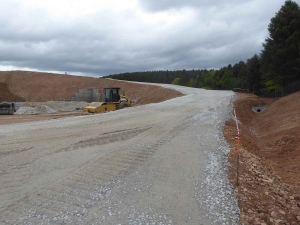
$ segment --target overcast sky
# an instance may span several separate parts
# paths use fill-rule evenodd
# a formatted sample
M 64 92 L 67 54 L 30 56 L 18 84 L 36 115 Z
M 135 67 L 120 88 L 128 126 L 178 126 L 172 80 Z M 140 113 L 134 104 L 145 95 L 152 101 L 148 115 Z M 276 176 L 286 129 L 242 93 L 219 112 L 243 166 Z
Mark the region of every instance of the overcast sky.
M 155 70 L 166 70 L 218 68 L 250 59 L 254 54 L 259 54 L 262 48 L 262 44 L 268 35 L 267 28 L 271 18 L 278 12 L 285 1 L 281 0 L 139 0 L 55 0 L 48 1 L 35 0 L 1 0 L 0 13 L 0 70 L 18 70 L 49 71 L 90 76 L 101 76 L 118 73 Z M 300 4 L 300 0 L 296 0 L 297 4 Z

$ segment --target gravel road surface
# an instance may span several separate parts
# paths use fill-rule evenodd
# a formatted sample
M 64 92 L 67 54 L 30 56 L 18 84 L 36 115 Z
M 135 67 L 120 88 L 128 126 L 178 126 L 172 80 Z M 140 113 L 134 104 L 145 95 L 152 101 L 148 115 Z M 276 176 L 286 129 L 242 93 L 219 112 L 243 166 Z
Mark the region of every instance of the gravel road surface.
M 179 224 L 239 224 L 238 218 L 239 212 L 235 195 L 227 175 L 228 168 L 227 157 L 229 149 L 222 135 L 222 127 L 226 119 L 230 116 L 231 104 L 234 94 L 230 91 L 211 91 L 168 85 L 162 86 L 178 90 L 187 95 L 160 103 L 134 107 L 108 113 L 18 124 L 0 125 L 0 224 Z

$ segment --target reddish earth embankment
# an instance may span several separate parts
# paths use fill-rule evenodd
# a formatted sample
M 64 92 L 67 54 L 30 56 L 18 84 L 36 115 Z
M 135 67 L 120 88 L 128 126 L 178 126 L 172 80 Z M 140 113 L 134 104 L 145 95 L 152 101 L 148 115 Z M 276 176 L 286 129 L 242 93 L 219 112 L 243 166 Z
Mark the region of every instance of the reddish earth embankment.
M 0 83 L 0 102 L 5 101 L 10 102 L 14 102 L 23 101 L 25 100 L 20 97 L 19 97 L 11 92 L 8 87 L 6 83 Z
M 237 94 L 237 99 L 234 104 L 239 122 L 239 126 L 241 131 L 241 148 L 239 172 L 239 186 L 236 185 L 237 157 L 236 148 L 237 144 L 236 135 L 237 134 L 235 121 L 232 119 L 228 120 L 224 129 L 224 134 L 232 149 L 230 156 L 231 168 L 231 179 L 233 184 L 237 189 L 237 194 L 241 211 L 241 219 L 244 224 L 300 224 L 300 92 L 277 100 L 261 98 L 250 94 Z M 268 105 L 267 109 L 259 114 L 252 111 L 252 107 L 260 106 L 262 105 Z
M 144 85 L 113 80 L 102 78 L 96 78 L 79 76 L 75 76 L 59 74 L 45 73 L 22 71 L 7 71 L 3 72 L 0 72 L 0 101 L 38 101 L 61 100 L 69 100 L 81 89 L 92 87 L 98 88 L 100 93 L 104 87 L 121 87 L 121 93 L 124 91 L 129 98 L 137 100 L 137 104 L 143 104 L 161 102 L 176 97 L 182 96 L 184 94 L 173 90 L 151 85 Z

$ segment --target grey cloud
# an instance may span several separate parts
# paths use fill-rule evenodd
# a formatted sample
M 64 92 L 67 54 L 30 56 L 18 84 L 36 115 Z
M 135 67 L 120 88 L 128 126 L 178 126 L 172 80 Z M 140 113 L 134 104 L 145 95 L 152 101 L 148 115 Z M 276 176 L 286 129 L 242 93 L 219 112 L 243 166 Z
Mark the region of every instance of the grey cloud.
M 200 8 L 216 7 L 220 8 L 225 6 L 228 7 L 232 7 L 232 5 L 240 4 L 243 3 L 251 1 L 252 0 L 243 0 L 245 1 L 237 0 L 231 0 L 227 1 L 221 0 L 213 0 L 215 1 L 209 0 L 188 0 L 184 1 L 180 0 L 162 0 L 158 1 L 146 0 L 139 0 L 139 2 L 144 9 L 151 11 L 162 11 L 170 9 L 179 9 L 183 7 Z
M 3 1 L 0 16 L 0 25 L 4 27 L 0 31 L 0 66 L 13 66 L 17 68 L 29 68 L 42 71 L 58 71 L 98 76 L 117 73 L 163 69 L 173 70 L 181 69 L 218 68 L 247 59 L 260 52 L 264 40 L 267 36 L 267 27 L 271 19 L 284 3 L 280 0 L 256 1 L 206 1 L 163 1 L 157 2 L 144 0 L 139 2 L 145 7 L 141 9 L 128 9 L 122 12 L 102 11 L 77 18 L 58 18 L 40 10 L 26 10 L 17 4 L 13 4 L 9 1 Z M 156 21 L 152 21 L 156 13 L 178 18 L 171 22 L 163 18 Z M 144 12 L 150 18 L 147 22 L 139 16 Z M 147 12 L 143 11 L 147 8 Z

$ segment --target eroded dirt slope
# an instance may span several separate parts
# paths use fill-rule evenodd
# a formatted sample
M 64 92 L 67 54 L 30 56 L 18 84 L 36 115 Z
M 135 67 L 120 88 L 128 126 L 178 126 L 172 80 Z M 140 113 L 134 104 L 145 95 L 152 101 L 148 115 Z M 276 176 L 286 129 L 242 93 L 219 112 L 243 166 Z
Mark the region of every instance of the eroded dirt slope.
M 18 97 L 27 101 L 37 101 L 60 100 L 69 100 L 81 89 L 92 87 L 97 88 L 101 92 L 104 87 L 121 87 L 121 92 L 125 91 L 125 94 L 132 99 L 136 99 L 138 104 L 143 104 L 161 102 L 175 97 L 182 96 L 180 92 L 152 85 L 144 85 L 101 78 L 97 78 L 67 75 L 47 73 L 43 73 L 24 71 L 7 71 L 3 72 L 0 72 L 0 83 L 7 85 L 7 88 L 13 95 Z
M 8 88 L 6 83 L 1 83 L 0 81 L 0 102 L 5 101 L 11 102 L 14 101 L 14 102 L 19 101 L 23 101 L 25 100 L 17 96 L 11 92 L 10 92 L 9 88 Z
M 237 133 L 234 119 L 227 121 L 224 134 L 232 149 L 230 156 L 230 160 L 232 165 L 231 172 L 231 180 L 238 190 L 239 204 L 241 211 L 241 219 L 244 224 L 300 224 L 300 135 L 300 92 L 277 100 L 261 98 L 250 94 L 237 94 L 237 99 L 234 103 L 241 131 L 241 141 L 242 149 L 240 157 L 240 169 L 239 186 L 236 185 L 236 167 L 237 157 L 236 150 L 237 142 L 235 137 Z M 252 111 L 252 106 L 268 105 L 267 109 L 259 114 Z

